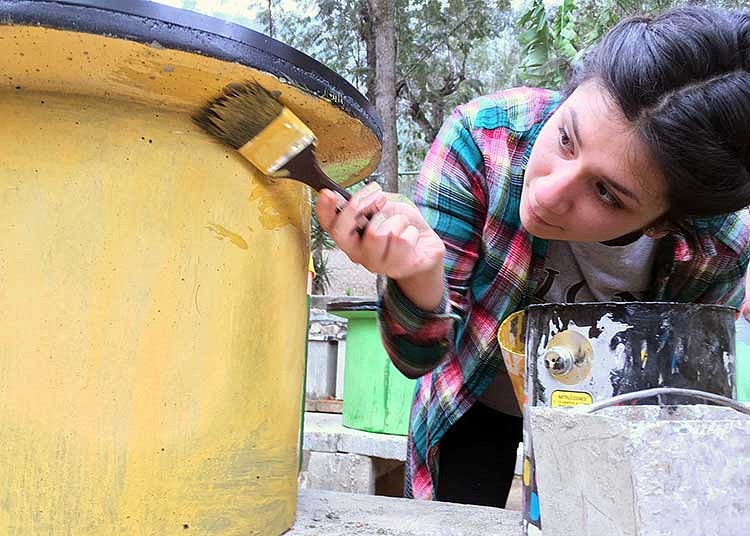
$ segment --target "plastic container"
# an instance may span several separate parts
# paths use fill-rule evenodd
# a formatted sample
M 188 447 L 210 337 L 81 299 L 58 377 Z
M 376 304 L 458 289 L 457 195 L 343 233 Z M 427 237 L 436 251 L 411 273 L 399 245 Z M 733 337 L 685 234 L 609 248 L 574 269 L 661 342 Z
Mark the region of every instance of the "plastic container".
M 397 370 L 390 360 L 382 344 L 376 321 L 377 315 L 376 302 L 371 300 L 350 298 L 328 302 L 327 311 L 348 320 L 344 381 L 343 424 L 348 427 L 366 431 L 399 435 L 406 435 L 408 431 L 409 417 L 416 381 L 407 378 Z
M 302 54 L 263 35 L 215 19 L 143 1 L 10 1 L 0 2 L 0 73 L 0 112 L 3 118 L 0 176 L 0 307 L 4 314 L 0 329 L 0 535 L 279 535 L 292 525 L 295 513 L 307 321 L 306 292 L 310 215 L 309 190 L 297 182 L 264 178 L 235 151 L 216 142 L 194 125 L 190 115 L 229 83 L 253 78 L 275 91 L 316 131 L 325 168 L 338 164 L 348 183 L 370 172 L 380 148 L 363 100 L 346 82 Z
M 735 322 L 736 338 L 736 363 L 737 385 L 737 399 L 744 402 L 750 402 L 750 323 L 744 317 L 740 316 Z

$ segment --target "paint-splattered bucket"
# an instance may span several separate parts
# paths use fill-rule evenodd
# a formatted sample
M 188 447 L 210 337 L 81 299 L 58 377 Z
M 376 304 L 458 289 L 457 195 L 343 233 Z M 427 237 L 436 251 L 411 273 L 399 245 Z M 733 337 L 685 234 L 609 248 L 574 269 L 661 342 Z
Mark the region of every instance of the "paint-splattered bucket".
M 523 405 L 561 407 L 591 404 L 624 393 L 664 386 L 696 389 L 735 398 L 735 380 L 734 309 L 722 306 L 667 303 L 595 303 L 591 304 L 551 304 L 530 306 L 525 313 L 525 391 Z M 524 453 L 523 476 L 524 530 L 527 535 L 540 535 L 542 525 L 535 470 L 533 445 L 527 418 L 524 425 Z M 692 403 L 689 399 L 670 399 L 668 403 Z M 506 364 L 511 355 L 504 351 Z
M 535 441 L 535 452 L 545 536 L 602 536 L 733 535 L 746 534 L 750 516 L 750 409 L 736 401 L 698 391 L 668 388 L 658 388 L 619 396 L 587 407 L 569 408 L 529 407 L 528 418 Z M 703 405 L 675 406 L 629 405 L 648 397 L 674 393 L 692 397 L 700 404 L 706 399 L 726 407 Z

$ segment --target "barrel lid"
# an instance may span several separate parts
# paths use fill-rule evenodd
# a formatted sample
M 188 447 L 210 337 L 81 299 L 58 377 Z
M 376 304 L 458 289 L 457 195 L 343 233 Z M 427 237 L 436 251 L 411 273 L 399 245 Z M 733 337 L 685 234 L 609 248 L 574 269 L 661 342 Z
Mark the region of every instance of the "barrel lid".
M 279 100 L 303 120 L 318 137 L 317 154 L 323 168 L 332 178 L 345 185 L 352 184 L 373 172 L 380 158 L 382 132 L 379 119 L 371 103 L 352 85 L 327 67 L 292 47 L 245 27 L 189 11 L 142 0 L 0 0 L 0 44 L 5 52 L 0 57 L 0 90 L 60 92 L 133 100 L 191 112 L 201 107 L 230 83 L 253 79 L 271 91 L 280 91 Z

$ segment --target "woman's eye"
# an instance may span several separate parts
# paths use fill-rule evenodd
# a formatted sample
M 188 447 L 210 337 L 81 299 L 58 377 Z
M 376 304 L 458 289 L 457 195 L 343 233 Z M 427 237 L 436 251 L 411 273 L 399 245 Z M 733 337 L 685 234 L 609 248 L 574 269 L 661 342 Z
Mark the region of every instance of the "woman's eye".
M 560 147 L 566 151 L 572 150 L 572 141 L 565 128 L 563 127 L 558 128 L 559 134 L 559 141 Z
M 622 205 L 617 198 L 612 195 L 603 183 L 600 182 L 596 184 L 598 194 L 601 200 L 606 204 L 612 207 L 617 208 L 622 208 Z

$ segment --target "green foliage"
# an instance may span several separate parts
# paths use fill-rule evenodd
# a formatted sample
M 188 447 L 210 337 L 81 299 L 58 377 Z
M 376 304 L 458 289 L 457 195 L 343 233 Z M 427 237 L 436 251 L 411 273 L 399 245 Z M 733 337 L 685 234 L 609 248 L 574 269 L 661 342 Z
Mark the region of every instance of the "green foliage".
M 521 49 L 520 74 L 522 83 L 558 89 L 564 80 L 570 65 L 578 61 L 613 26 L 624 17 L 641 14 L 653 15 L 672 7 L 695 2 L 675 0 L 578 0 L 563 0 L 557 7 L 552 7 L 541 0 L 531 0 L 519 15 L 517 23 L 520 29 L 518 39 Z M 705 4 L 727 7 L 738 7 L 747 8 L 748 0 L 716 0 Z
M 328 268 L 328 260 L 326 252 L 331 249 L 335 248 L 335 243 L 330 236 L 320 225 L 315 211 L 312 211 L 311 232 L 311 241 L 310 246 L 314 270 L 316 275 L 313 281 L 313 294 L 324 294 L 330 285 L 330 274 Z
M 310 38 L 304 43 L 289 41 L 291 45 L 312 56 L 346 78 L 361 91 L 366 92 L 368 82 L 374 75 L 367 63 L 367 55 L 366 44 L 363 36 L 364 26 L 367 22 L 365 18 L 366 0 L 306 0 L 316 14 L 305 22 Z
M 560 87 L 571 62 L 578 54 L 580 42 L 576 29 L 574 12 L 576 8 L 574 0 L 564 0 L 557 8 L 548 11 L 543 0 L 533 0 L 526 11 L 519 17 L 518 24 L 522 29 L 518 37 L 523 52 L 520 65 L 521 78 L 528 84 L 555 88 Z
M 467 101 L 487 91 L 489 78 L 494 82 L 498 72 L 503 72 L 502 78 L 512 79 L 513 67 L 487 55 L 492 40 L 501 36 L 508 26 L 508 3 L 501 0 L 398 0 L 397 4 L 399 101 L 401 121 L 411 120 L 399 130 L 411 135 L 402 140 L 402 152 L 415 153 L 420 161 L 424 151 L 415 147 L 415 140 L 423 149 L 432 142 L 444 120 L 456 105 Z

